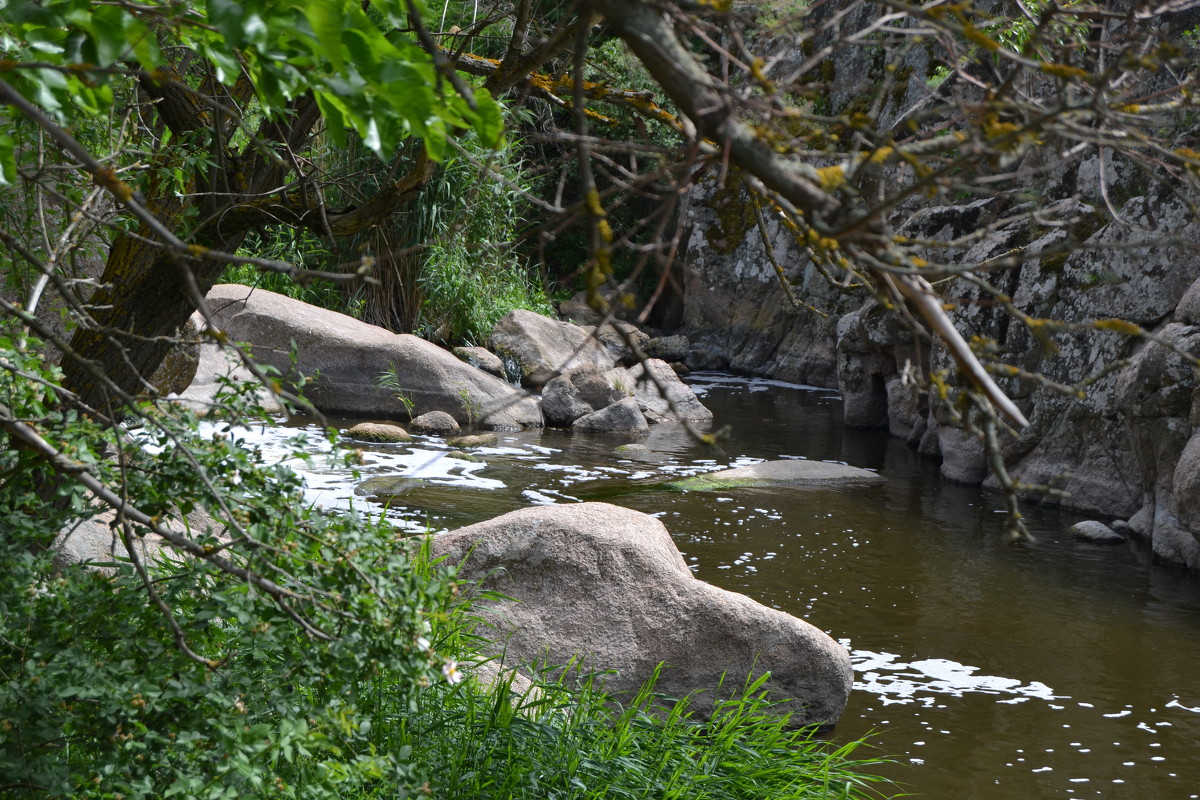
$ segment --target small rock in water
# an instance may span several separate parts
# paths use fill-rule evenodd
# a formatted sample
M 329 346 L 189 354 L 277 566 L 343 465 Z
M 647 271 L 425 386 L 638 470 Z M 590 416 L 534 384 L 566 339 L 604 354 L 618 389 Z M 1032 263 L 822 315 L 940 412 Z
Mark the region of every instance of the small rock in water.
M 804 486 L 823 486 L 847 484 L 881 484 L 884 479 L 876 473 L 842 464 L 804 460 L 776 460 L 699 475 L 667 484 L 672 488 L 691 491 L 707 491 L 743 487 Z
M 362 441 L 382 443 L 394 443 L 410 441 L 411 437 L 407 431 L 398 425 L 386 423 L 363 422 L 355 425 L 345 431 L 345 436 Z
M 426 435 L 450 436 L 460 433 L 459 423 L 448 413 L 443 411 L 432 411 L 414 418 L 410 423 L 411 432 Z
M 1074 524 L 1068 529 L 1075 538 L 1095 543 L 1108 544 L 1116 544 L 1124 542 L 1125 538 L 1110 527 L 1098 521 L 1090 520 Z
M 482 433 L 484 434 L 469 435 L 454 437 L 447 440 L 447 444 L 453 447 L 458 448 L 488 447 L 497 445 L 498 441 L 498 436 L 494 433 Z
M 646 445 L 637 443 L 631 443 L 618 446 L 614 451 L 616 455 L 637 460 L 644 460 L 648 459 L 653 455 L 653 451 Z
M 483 461 L 480 458 L 468 452 L 461 450 L 452 450 L 447 453 L 447 457 L 459 460 L 478 463 Z

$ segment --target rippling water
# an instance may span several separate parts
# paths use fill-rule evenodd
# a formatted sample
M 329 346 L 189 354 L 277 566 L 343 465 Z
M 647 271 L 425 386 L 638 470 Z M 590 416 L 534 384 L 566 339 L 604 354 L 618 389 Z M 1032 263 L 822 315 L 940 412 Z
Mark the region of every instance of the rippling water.
M 462 461 L 437 439 L 367 447 L 360 478 L 399 474 L 425 479 L 386 508 L 353 495 L 354 477 L 341 468 L 305 467 L 312 500 L 326 504 L 355 503 L 414 531 L 449 529 L 531 504 L 605 500 L 661 517 L 697 576 L 803 618 L 829 632 L 850 650 L 856 671 L 855 690 L 835 736 L 873 735 L 876 747 L 900 761 L 888 774 L 916 795 L 957 800 L 1074 797 L 1200 799 L 1200 578 L 1154 564 L 1145 549 L 1137 545 L 1101 546 L 1074 541 L 1064 529 L 1077 518 L 1036 507 L 1028 511 L 1035 544 L 1006 545 L 1000 501 L 977 490 L 941 483 L 935 466 L 881 433 L 842 430 L 838 395 L 766 381 L 700 375 L 694 384 L 731 433 L 719 452 L 697 447 L 674 426 L 658 426 L 646 441 L 654 454 L 642 462 L 612 454 L 623 439 L 544 433 L 501 434 L 499 446 L 476 451 L 482 462 Z M 660 490 L 657 485 L 679 477 L 775 457 L 832 460 L 879 471 L 887 480 L 879 487 L 726 491 L 684 494 Z M 279 430 L 248 433 L 269 451 L 278 447 Z

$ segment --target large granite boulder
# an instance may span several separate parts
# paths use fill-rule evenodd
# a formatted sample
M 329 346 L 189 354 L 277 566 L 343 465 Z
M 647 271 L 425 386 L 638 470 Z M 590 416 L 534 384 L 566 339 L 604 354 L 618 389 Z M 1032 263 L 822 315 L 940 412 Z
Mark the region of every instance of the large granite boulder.
M 60 530 L 53 546 L 55 568 L 61 571 L 77 565 L 109 574 L 114 573 L 122 563 L 130 560 L 130 555 L 121 539 L 114 509 L 104 509 L 91 518 L 79 521 Z M 225 526 L 217 521 L 203 508 L 196 508 L 186 515 L 176 512 L 165 523 L 173 530 L 197 539 L 210 535 L 225 537 Z M 139 559 L 146 564 L 151 564 L 164 557 L 179 557 L 173 546 L 156 534 L 142 530 L 145 535 L 135 537 L 132 541 Z
M 321 411 L 355 416 L 407 419 L 430 411 L 445 411 L 462 424 L 478 424 L 491 429 L 516 429 L 541 426 L 543 420 L 535 397 L 463 362 L 447 351 L 414 336 L 396 333 L 271 292 L 239 285 L 217 285 L 208 294 L 207 301 L 216 321 L 230 339 L 248 342 L 258 363 L 272 365 L 293 381 L 299 373 L 313 379 L 305 394 Z M 382 389 L 377 382 L 380 375 L 394 369 L 400 387 Z M 289 355 L 294 344 L 297 360 L 294 366 Z
M 237 384 L 252 383 L 258 387 L 255 391 L 255 401 L 268 413 L 281 416 L 285 410 L 278 397 L 266 386 L 258 383 L 254 375 L 230 348 L 211 343 L 200 346 L 197 367 L 190 383 L 184 390 L 178 393 L 177 402 L 200 413 L 211 410 L 216 403 L 218 394 L 225 390 L 230 382 Z M 193 322 L 199 318 L 198 314 L 193 316 Z
M 494 629 L 487 634 L 508 666 L 536 664 L 560 666 L 581 655 L 586 670 L 616 670 L 605 683 L 610 693 L 635 693 L 660 663 L 666 664 L 656 690 L 674 698 L 695 693 L 697 711 L 710 710 L 717 694 L 734 692 L 748 674 L 770 673 L 764 688 L 782 704 L 776 710 L 791 713 L 791 725 L 833 725 L 845 706 L 853 677 L 846 649 L 824 633 L 800 619 L 694 578 L 661 521 L 642 513 L 600 502 L 527 508 L 435 537 L 432 554 L 460 567 L 459 575 L 509 599 L 481 600 L 476 608 Z
M 604 346 L 574 324 L 550 319 L 529 311 L 515 309 L 497 323 L 491 334 L 491 347 L 500 357 L 511 359 L 519 368 L 523 385 L 538 390 L 557 375 L 585 365 L 594 365 L 608 370 L 615 362 Z

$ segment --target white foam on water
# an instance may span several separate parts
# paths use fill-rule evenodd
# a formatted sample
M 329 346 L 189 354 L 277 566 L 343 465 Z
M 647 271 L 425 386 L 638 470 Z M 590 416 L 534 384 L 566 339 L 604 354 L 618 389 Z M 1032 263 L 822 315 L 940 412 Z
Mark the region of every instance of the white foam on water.
M 1059 698 L 1049 686 L 1040 682 L 1024 682 L 1015 678 L 978 674 L 979 668 L 946 659 L 934 658 L 906 661 L 898 654 L 851 649 L 851 659 L 858 678 L 854 684 L 854 690 L 877 695 L 885 705 L 919 703 L 931 707 L 937 698 L 946 696 L 961 697 L 968 694 L 984 694 L 1010 697 L 1000 702 L 1016 703 L 1037 699 L 1049 701 Z

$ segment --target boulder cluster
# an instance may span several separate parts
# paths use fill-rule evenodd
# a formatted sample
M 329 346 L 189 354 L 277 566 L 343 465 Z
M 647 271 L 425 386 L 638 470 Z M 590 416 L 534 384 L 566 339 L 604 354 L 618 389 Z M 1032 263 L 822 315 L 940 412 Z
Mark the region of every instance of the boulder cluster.
M 396 333 L 268 291 L 230 284 L 213 287 L 207 298 L 211 320 L 195 319 L 196 326 L 216 325 L 229 339 L 248 343 L 257 363 L 277 369 L 292 383 L 308 382 L 304 393 L 322 412 L 384 420 L 356 425 L 348 434 L 363 441 L 399 442 L 411 434 L 453 437 L 467 429 L 514 430 L 546 426 L 586 433 L 641 436 L 659 422 L 709 423 L 713 417 L 678 376 L 688 345 L 683 337 L 652 338 L 631 323 L 583 316 L 584 304 L 569 300 L 562 305 L 590 324 L 552 319 L 525 310 L 514 310 L 496 324 L 488 347 L 462 347 L 449 351 L 411 335 Z M 215 344 L 202 346 L 196 376 L 182 396 L 193 403 L 208 403 L 222 379 L 241 370 Z M 675 360 L 676 367 L 663 358 L 649 356 L 652 352 Z

